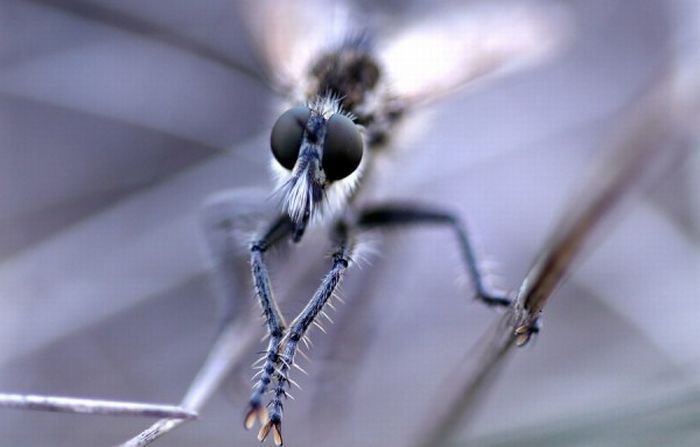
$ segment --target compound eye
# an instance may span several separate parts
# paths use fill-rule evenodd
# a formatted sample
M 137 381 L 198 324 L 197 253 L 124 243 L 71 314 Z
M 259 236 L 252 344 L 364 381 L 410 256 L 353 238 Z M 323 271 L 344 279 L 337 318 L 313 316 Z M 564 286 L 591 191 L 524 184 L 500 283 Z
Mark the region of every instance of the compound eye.
M 272 129 L 271 136 L 271 147 L 273 155 L 278 162 L 288 170 L 292 170 L 296 162 L 299 152 L 305 126 L 311 112 L 307 107 L 295 107 L 284 112 L 277 120 Z
M 322 166 L 326 176 L 329 181 L 335 181 L 346 177 L 356 170 L 361 161 L 363 153 L 363 142 L 359 129 L 350 118 L 340 114 L 335 114 L 328 120 L 327 130 L 324 142 L 322 161 Z

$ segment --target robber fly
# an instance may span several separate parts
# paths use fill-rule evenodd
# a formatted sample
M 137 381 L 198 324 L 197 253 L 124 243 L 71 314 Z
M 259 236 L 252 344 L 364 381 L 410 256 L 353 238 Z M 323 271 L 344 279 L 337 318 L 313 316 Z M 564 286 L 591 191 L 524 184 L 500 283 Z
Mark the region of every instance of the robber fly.
M 479 300 L 490 306 L 509 306 L 510 297 L 494 291 L 484 279 L 468 233 L 459 217 L 433 206 L 395 204 L 364 206 L 359 201 L 364 181 L 371 175 L 391 175 L 375 171 L 375 160 L 389 149 L 396 125 L 414 109 L 420 108 L 476 79 L 536 60 L 549 51 L 555 36 L 551 11 L 530 3 L 513 5 L 492 4 L 465 14 L 450 12 L 450 16 L 430 18 L 392 37 L 372 31 L 379 28 L 351 19 L 356 17 L 347 8 L 320 2 L 302 6 L 295 2 L 257 2 L 247 10 L 252 35 L 263 56 L 270 85 L 286 96 L 289 105 L 272 127 L 270 141 L 273 169 L 277 177 L 280 213 L 249 245 L 253 282 L 269 338 L 244 419 L 245 428 L 252 428 L 258 419 L 262 424 L 257 437 L 263 442 L 272 431 L 275 444 L 283 444 L 281 424 L 289 386 L 294 383 L 290 375 L 300 343 L 306 343 L 306 332 L 323 312 L 347 269 L 352 265 L 357 236 L 368 230 L 423 224 L 443 225 L 456 233 L 466 269 Z M 274 297 L 265 258 L 269 249 L 288 240 L 298 244 L 312 223 L 323 222 L 330 228 L 333 249 L 330 269 L 305 307 L 289 324 L 281 313 Z M 351 23 L 363 23 L 362 29 Z

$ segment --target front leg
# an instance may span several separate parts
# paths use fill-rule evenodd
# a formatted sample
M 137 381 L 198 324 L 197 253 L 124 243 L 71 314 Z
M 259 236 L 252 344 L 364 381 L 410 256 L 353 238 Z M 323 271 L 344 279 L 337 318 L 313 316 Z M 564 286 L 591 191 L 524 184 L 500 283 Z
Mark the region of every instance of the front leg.
M 472 282 L 476 290 L 477 298 L 489 306 L 509 306 L 512 300 L 505 294 L 496 292 L 487 282 L 479 267 L 479 263 L 465 225 L 460 220 L 457 216 L 443 211 L 439 211 L 426 207 L 412 206 L 388 205 L 380 207 L 370 208 L 363 211 L 359 220 L 359 228 L 367 230 L 377 228 L 424 224 L 436 224 L 447 225 L 453 229 L 458 239 L 459 247 Z
M 251 428 L 257 419 L 264 423 L 266 419 L 265 410 L 262 406 L 262 399 L 272 379 L 274 373 L 279 363 L 278 353 L 285 330 L 285 322 L 274 298 L 268 272 L 263 255 L 271 246 L 290 236 L 293 230 L 293 225 L 287 216 L 281 216 L 273 223 L 263 237 L 253 242 L 250 248 L 252 274 L 256 292 L 263 314 L 269 338 L 269 342 L 265 355 L 262 359 L 263 363 L 258 373 L 259 377 L 253 388 L 247 412 L 244 419 L 244 424 L 247 429 Z
M 323 279 L 321 284 L 312 298 L 291 324 L 286 339 L 286 343 L 280 358 L 280 365 L 277 375 L 277 385 L 274 392 L 274 396 L 270 404 L 269 420 L 261 429 L 258 437 L 262 442 L 272 429 L 275 444 L 279 446 L 283 443 L 281 428 L 281 422 L 283 414 L 283 398 L 288 397 L 287 390 L 291 381 L 289 377 L 289 370 L 293 365 L 299 342 L 303 339 L 308 328 L 322 311 L 324 306 L 332 296 L 350 262 L 353 245 L 349 238 L 348 231 L 345 225 L 341 223 L 337 229 L 337 245 L 332 257 L 332 267 Z

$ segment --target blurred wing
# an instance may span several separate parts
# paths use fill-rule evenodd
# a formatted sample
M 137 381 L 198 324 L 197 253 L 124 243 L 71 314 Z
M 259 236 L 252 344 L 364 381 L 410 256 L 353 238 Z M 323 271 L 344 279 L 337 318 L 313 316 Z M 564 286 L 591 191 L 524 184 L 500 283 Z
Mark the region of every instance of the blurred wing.
M 347 35 L 350 25 L 350 9 L 340 1 L 307 0 L 291 1 L 260 0 L 247 2 L 241 7 L 251 40 L 258 51 L 267 77 L 275 91 L 283 95 L 289 95 L 290 90 L 298 86 L 303 78 L 304 71 L 313 56 L 323 49 Z
M 387 70 L 391 86 L 395 93 L 409 102 L 422 103 L 436 99 L 478 79 L 522 68 L 542 60 L 560 46 L 568 28 L 565 12 L 561 8 L 547 7 L 529 2 L 492 2 L 485 4 L 452 10 L 429 17 L 410 27 L 395 32 L 380 49 L 380 55 Z

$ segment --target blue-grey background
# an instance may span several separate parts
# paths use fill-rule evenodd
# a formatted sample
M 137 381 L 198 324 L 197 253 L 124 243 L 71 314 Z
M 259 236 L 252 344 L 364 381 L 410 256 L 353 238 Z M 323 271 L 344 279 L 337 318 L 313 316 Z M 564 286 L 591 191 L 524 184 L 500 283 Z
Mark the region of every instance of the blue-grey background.
M 202 201 L 217 191 L 246 187 L 270 190 L 267 139 L 277 105 L 269 92 L 233 67 L 258 67 L 233 1 L 136 1 L 0 0 L 0 387 L 2 391 L 177 403 L 203 360 L 218 324 L 210 258 L 199 223 Z M 541 337 L 512 360 L 461 436 L 459 445 L 694 446 L 700 441 L 700 336 L 698 300 L 700 293 L 700 159 L 696 153 L 630 199 L 604 240 L 550 302 Z M 605 146 L 636 99 L 645 92 L 669 55 L 675 23 L 672 0 L 569 0 L 576 26 L 573 40 L 564 53 L 540 67 L 449 98 L 424 117 L 425 129 L 391 160 L 371 195 L 377 200 L 412 197 L 446 204 L 468 219 L 506 287 L 516 287 L 561 213 L 577 203 L 571 188 L 593 154 Z M 315 332 L 310 377 L 296 376 L 303 388 L 288 405 L 284 430 L 288 445 L 407 445 L 442 398 L 453 391 L 453 369 L 466 361 L 498 315 L 470 300 L 469 286 L 458 285 L 459 261 L 451 233 L 425 228 L 379 238 L 369 264 L 348 274 L 343 290 L 345 300 L 327 336 Z M 0 410 L 0 446 L 104 446 L 124 441 L 150 424 L 146 420 Z M 254 435 L 242 429 L 241 419 L 255 356 L 254 351 L 207 407 L 198 422 L 185 425 L 159 442 L 169 446 L 257 445 Z M 326 268 L 323 233 L 316 234 L 300 250 L 281 255 L 295 262 L 272 262 L 273 281 L 287 314 L 299 310 Z M 429 8 L 451 8 L 450 2 L 387 2 L 372 6 L 409 22 Z M 240 302 L 253 301 L 252 292 L 242 283 Z

